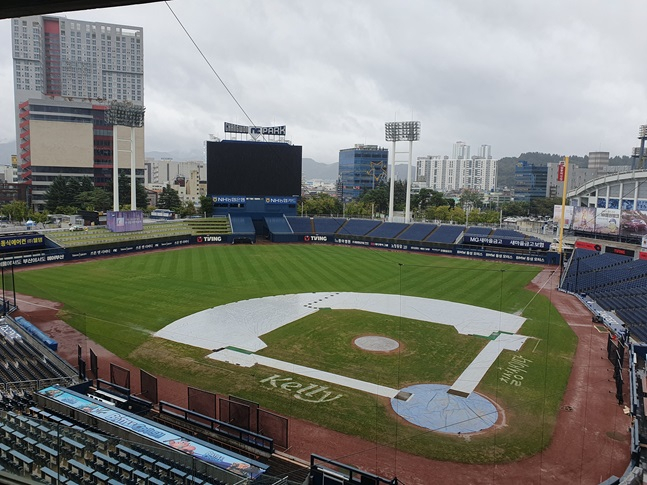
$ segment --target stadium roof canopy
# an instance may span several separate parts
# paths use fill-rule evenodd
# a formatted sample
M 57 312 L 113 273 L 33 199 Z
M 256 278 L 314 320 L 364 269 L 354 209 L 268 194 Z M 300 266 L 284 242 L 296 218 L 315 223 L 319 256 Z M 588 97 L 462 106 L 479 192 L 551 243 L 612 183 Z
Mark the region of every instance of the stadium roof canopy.
M 0 18 L 4 19 L 9 18 L 48 14 L 61 12 L 130 5 L 156 2 L 161 0 L 22 0 L 18 1 L 0 2 Z
M 567 197 L 569 198 L 581 196 L 594 192 L 607 186 L 614 183 L 624 183 L 636 181 L 643 184 L 647 179 L 647 170 L 634 170 L 636 171 L 621 172 L 613 173 L 595 178 L 587 182 L 575 189 L 568 192 Z

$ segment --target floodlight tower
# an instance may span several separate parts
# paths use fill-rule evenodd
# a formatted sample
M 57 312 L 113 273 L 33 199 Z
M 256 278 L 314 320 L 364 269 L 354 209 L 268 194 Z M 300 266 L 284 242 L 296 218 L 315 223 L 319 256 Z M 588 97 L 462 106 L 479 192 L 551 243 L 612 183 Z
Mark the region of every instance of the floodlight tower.
M 638 161 L 636 169 L 641 170 L 644 168 L 645 148 L 645 142 L 647 139 L 647 125 L 640 125 L 639 130 L 638 138 L 640 141 L 640 145 L 638 157 Z
M 390 175 L 391 173 L 389 200 L 389 221 L 393 223 L 394 201 L 394 187 L 395 175 L 396 153 L 408 153 L 407 180 L 406 195 L 405 218 L 405 222 L 410 222 L 410 205 L 411 183 L 411 175 L 412 155 L 413 141 L 418 141 L 420 134 L 420 121 L 407 121 L 405 122 L 385 122 L 385 135 L 386 141 L 392 141 L 391 160 L 390 164 L 391 166 Z M 408 151 L 402 152 L 396 152 L 396 143 L 399 141 L 409 141 L 409 147 Z
M 131 169 L 131 210 L 136 210 L 136 183 L 135 140 L 135 132 L 134 128 L 143 128 L 145 107 L 139 105 L 135 105 L 129 101 L 113 101 L 110 105 L 106 112 L 106 120 L 113 128 L 113 211 L 119 211 L 119 191 L 118 168 L 119 139 L 118 134 L 118 126 L 124 126 L 130 128 L 130 138 L 122 141 L 130 141 Z
M 633 171 L 637 168 L 637 161 L 640 157 L 640 147 L 633 147 L 632 152 L 631 159 L 632 157 L 632 165 L 631 167 Z

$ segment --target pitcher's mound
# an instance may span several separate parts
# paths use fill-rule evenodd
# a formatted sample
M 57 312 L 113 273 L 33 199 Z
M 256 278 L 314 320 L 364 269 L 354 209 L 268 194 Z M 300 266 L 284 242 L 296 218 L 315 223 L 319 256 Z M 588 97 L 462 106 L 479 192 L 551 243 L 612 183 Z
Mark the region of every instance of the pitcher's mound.
M 364 336 L 355 339 L 354 344 L 358 347 L 363 350 L 374 352 L 391 352 L 399 348 L 400 344 L 395 340 L 390 338 L 379 336 Z

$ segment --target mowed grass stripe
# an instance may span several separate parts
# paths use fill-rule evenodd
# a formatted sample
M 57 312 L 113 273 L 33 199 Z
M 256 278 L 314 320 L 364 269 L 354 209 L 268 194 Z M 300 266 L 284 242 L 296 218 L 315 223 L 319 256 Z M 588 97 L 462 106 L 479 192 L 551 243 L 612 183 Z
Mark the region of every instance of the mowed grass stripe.
M 314 421 L 331 429 L 364 437 L 373 435 L 378 443 L 392 445 L 397 425 L 398 449 L 437 459 L 487 463 L 515 460 L 539 452 L 549 441 L 569 373 L 576 340 L 574 335 L 547 299 L 522 289 L 540 268 L 347 247 L 304 245 L 237 246 L 225 245 L 179 249 L 16 273 L 16 290 L 65 303 L 63 318 L 108 349 L 148 371 L 178 379 L 198 388 L 255 400 L 272 411 Z M 204 359 L 208 351 L 153 338 L 151 333 L 179 318 L 224 303 L 282 293 L 296 293 L 315 291 L 381 292 L 435 298 L 512 311 L 523 309 L 527 320 L 520 333 L 540 339 L 538 346 L 526 344 L 518 354 L 504 352 L 477 390 L 495 400 L 506 411 L 506 426 L 494 432 L 471 436 L 469 441 L 425 431 L 395 420 L 387 402 L 365 393 L 330 386 L 345 397 L 320 407 L 294 399 L 290 393 L 259 382 L 277 371 L 260 367 L 246 369 Z M 487 340 L 457 335 L 452 327 L 424 333 L 407 319 L 378 316 L 372 328 L 369 318 L 352 318 L 345 332 L 335 326 L 333 311 L 315 313 L 301 330 L 284 327 L 280 331 L 289 332 L 266 349 L 290 361 L 307 362 L 381 383 L 453 382 Z M 390 356 L 369 356 L 352 348 L 352 336 L 369 332 L 390 335 L 406 343 L 400 353 Z M 532 361 L 521 388 L 500 380 L 513 355 L 520 355 Z M 309 383 L 310 378 L 284 373 L 296 382 Z M 321 328 L 323 336 L 310 332 Z

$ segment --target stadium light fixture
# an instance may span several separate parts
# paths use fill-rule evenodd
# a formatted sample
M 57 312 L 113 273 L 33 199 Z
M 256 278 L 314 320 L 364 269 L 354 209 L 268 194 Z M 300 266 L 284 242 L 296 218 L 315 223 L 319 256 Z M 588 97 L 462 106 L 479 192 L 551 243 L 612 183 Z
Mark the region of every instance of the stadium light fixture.
M 638 137 L 639 139 L 643 139 L 647 138 L 647 125 L 641 125 L 639 128 L 639 132 Z
M 145 107 L 144 106 L 136 105 L 128 101 L 113 101 L 106 112 L 106 120 L 108 124 L 113 125 L 125 126 L 133 128 L 139 127 L 143 127 Z
M 418 141 L 420 136 L 420 121 L 409 121 L 405 122 L 385 122 L 385 133 L 386 141 L 390 141 L 394 142 L 401 141 Z
M 130 128 L 131 179 L 131 210 L 136 210 L 136 184 L 135 141 L 134 128 L 143 128 L 145 107 L 140 105 L 136 105 L 129 101 L 112 101 L 106 112 L 106 122 L 113 126 L 113 210 L 118 212 L 119 208 L 118 165 L 119 141 L 117 126 L 124 126 Z

